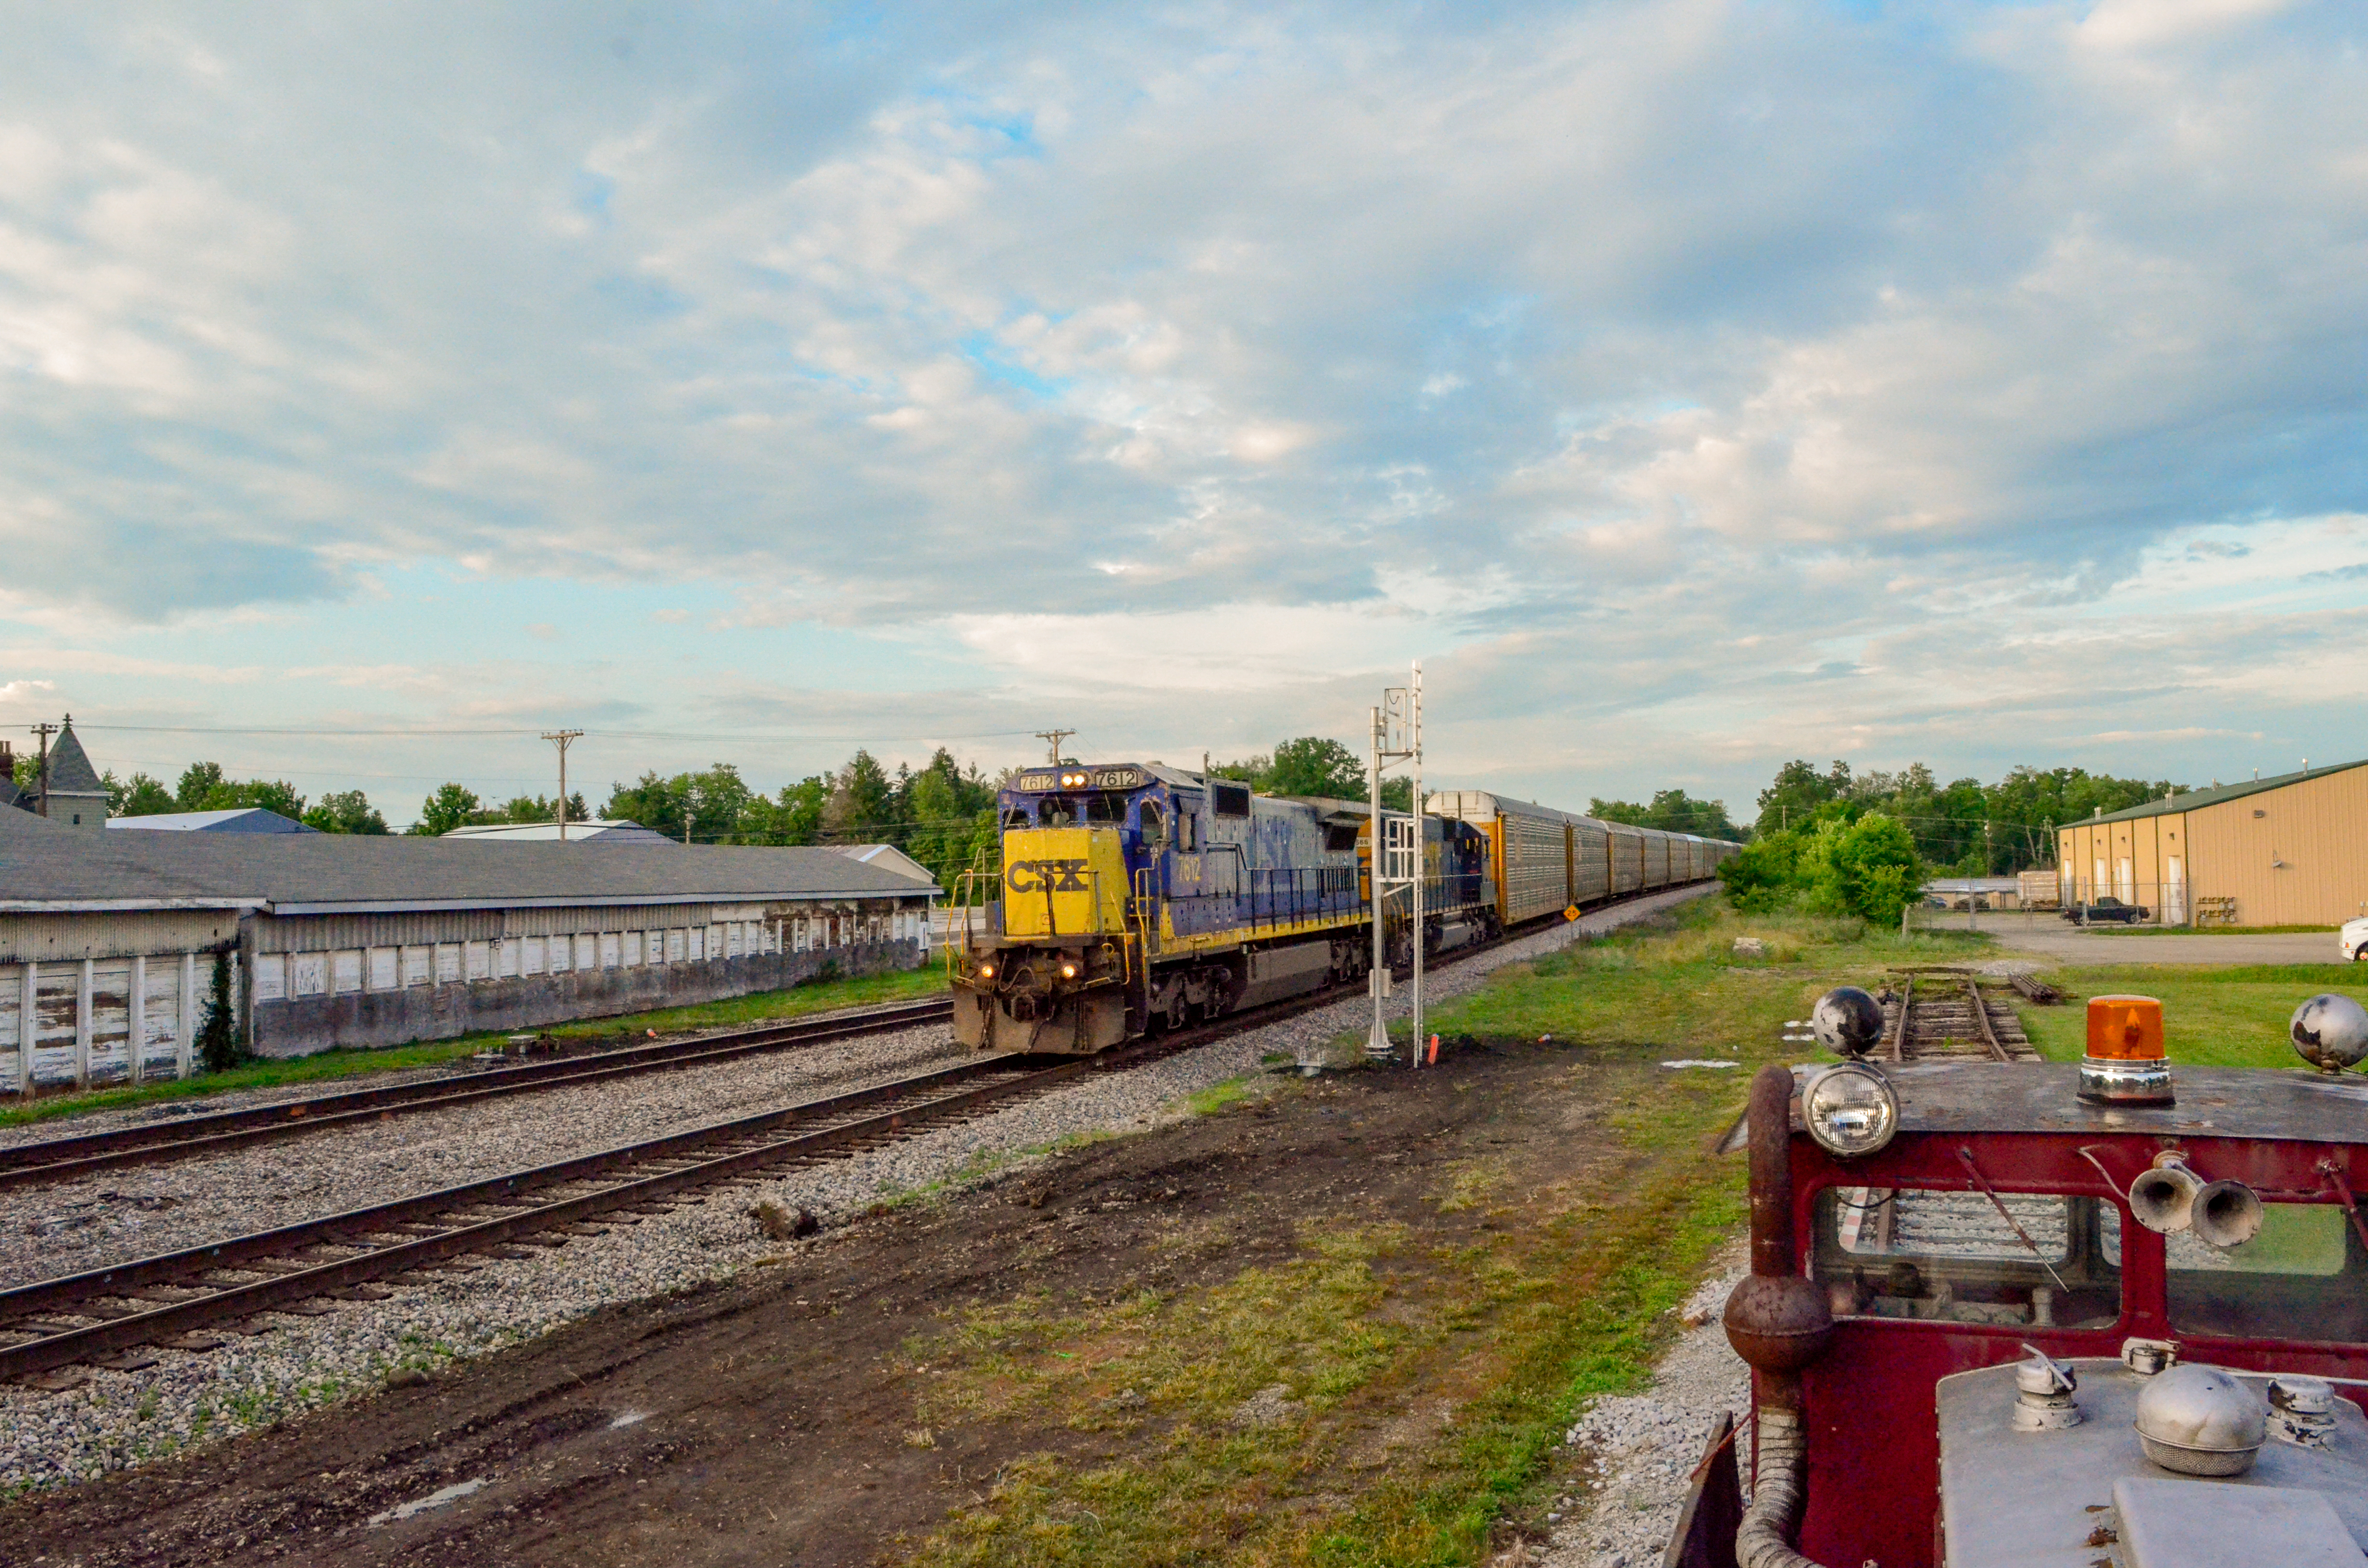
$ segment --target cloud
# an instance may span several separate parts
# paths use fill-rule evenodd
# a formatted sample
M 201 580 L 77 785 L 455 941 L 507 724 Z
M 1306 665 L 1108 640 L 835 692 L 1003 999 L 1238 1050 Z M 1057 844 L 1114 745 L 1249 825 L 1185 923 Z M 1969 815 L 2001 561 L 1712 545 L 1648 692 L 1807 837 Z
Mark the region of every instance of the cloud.
M 1847 746 L 1993 757 L 2009 742 L 2203 748 L 2256 702 L 2313 726 L 2354 687 L 2314 649 L 2352 647 L 2340 597 L 2368 479 L 2359 347 L 2368 313 L 2368 84 L 2338 8 L 2196 0 L 1888 16 L 1820 6 L 1631 1 L 1582 8 L 1307 7 L 1279 13 L 916 11 L 832 33 L 795 14 L 476 20 L 456 51 L 448 17 L 397 12 L 297 30 L 228 15 L 60 13 L 0 61 L 0 618 L 52 631 L 100 627 L 205 667 L 241 668 L 257 626 L 374 629 L 371 650 L 287 658 L 311 682 L 428 705 L 472 691 L 416 602 L 370 585 L 407 562 L 534 588 L 511 626 L 584 624 L 575 600 L 647 586 L 690 597 L 734 670 L 764 668 L 768 638 L 806 638 L 772 676 L 700 674 L 739 703 L 880 693 L 882 724 L 951 733 L 965 706 L 1076 699 L 1114 733 L 1157 727 L 1187 695 L 1204 731 L 1347 722 L 1408 656 L 1429 654 L 1456 766 L 1633 794 L 1664 773 L 1751 775 L 1769 756 Z M 608 699 L 634 709 L 678 699 L 683 642 L 616 662 Z M 2145 680 L 2093 679 L 2114 648 L 2149 651 Z M 663 599 L 629 611 L 654 639 L 689 622 Z M 558 672 L 503 701 L 547 709 L 571 697 Z M 2320 641 L 2288 643 L 2277 618 L 2302 614 Z

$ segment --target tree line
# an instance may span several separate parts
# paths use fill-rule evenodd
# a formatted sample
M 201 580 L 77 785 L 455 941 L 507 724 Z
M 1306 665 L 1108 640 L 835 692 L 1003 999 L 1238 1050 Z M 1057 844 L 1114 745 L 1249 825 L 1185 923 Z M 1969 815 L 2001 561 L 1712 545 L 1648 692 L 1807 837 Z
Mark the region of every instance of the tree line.
M 1779 768 L 1749 824 L 1732 821 L 1724 801 L 1693 799 L 1682 789 L 1659 790 L 1645 803 L 1592 797 L 1588 813 L 1601 819 L 1747 843 L 1747 853 L 1728 867 L 1739 900 L 1807 901 L 1881 919 L 1884 903 L 1936 874 L 1998 875 L 2053 862 L 2054 827 L 2173 793 L 2184 786 L 2061 768 L 2016 767 L 1994 786 L 1967 776 L 1942 786 L 1927 765 L 1859 774 L 1840 759 L 1823 769 L 1798 758 Z M 996 795 L 1017 767 L 991 778 L 939 747 L 923 767 L 889 769 L 864 748 L 834 772 L 814 774 L 768 794 L 750 787 L 732 764 L 613 784 L 599 817 L 634 822 L 681 843 L 776 846 L 889 843 L 922 864 L 951 892 L 963 870 L 996 865 Z M 103 775 L 112 816 L 263 807 L 326 833 L 387 834 L 388 823 L 361 789 L 329 792 L 311 801 L 285 779 L 232 778 L 217 762 L 194 762 L 170 788 L 143 772 Z M 1209 771 L 1269 794 L 1367 800 L 1366 763 L 1347 744 L 1323 736 L 1282 740 L 1269 752 L 1210 765 Z M 427 795 L 408 834 L 436 835 L 463 825 L 554 821 L 557 799 L 524 792 L 498 803 L 452 781 Z M 1410 810 L 1411 780 L 1401 771 L 1383 779 L 1384 806 Z M 569 821 L 594 818 L 580 790 L 568 799 Z M 30 757 L 18 759 L 19 784 L 32 785 Z
M 1820 774 L 1812 763 L 1797 759 L 1784 766 L 1759 798 L 1759 813 L 1744 851 L 1721 867 L 1720 875 L 1737 907 L 1758 913 L 1793 906 L 1894 925 L 1933 875 L 2003 875 L 2054 863 L 2055 828 L 2071 822 L 2184 791 L 2179 784 L 2091 775 L 2082 769 L 2017 767 L 1994 787 L 1967 777 L 1941 787 L 1929 767 L 1918 762 L 1896 774 L 1877 771 L 1858 777 L 1839 759 Z

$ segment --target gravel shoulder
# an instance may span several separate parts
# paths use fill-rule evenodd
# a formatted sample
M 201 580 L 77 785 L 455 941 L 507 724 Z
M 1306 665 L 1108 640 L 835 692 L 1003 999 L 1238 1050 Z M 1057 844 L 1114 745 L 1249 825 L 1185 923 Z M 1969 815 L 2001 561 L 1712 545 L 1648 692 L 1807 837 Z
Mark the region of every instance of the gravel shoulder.
M 1185 1097 L 1362 1026 L 1369 1005 L 1358 998 L 1246 1032 L 1137 1070 L 1110 1074 L 960 1126 L 944 1128 L 840 1162 L 791 1174 L 523 1259 L 489 1260 L 480 1269 L 396 1288 L 387 1301 L 356 1303 L 324 1317 L 279 1316 L 277 1331 L 211 1353 L 161 1352 L 157 1365 L 137 1371 L 96 1370 L 84 1387 L 63 1393 L 0 1387 L 0 1488 L 45 1489 L 166 1461 L 170 1477 L 210 1477 L 202 1485 L 233 1495 L 249 1462 L 211 1446 L 323 1406 L 342 1406 L 286 1427 L 376 1443 L 382 1421 L 460 1394 L 384 1392 L 390 1375 L 434 1375 L 438 1391 L 475 1386 L 457 1363 L 520 1346 L 530 1358 L 555 1352 L 550 1331 L 602 1310 L 627 1308 L 628 1319 L 663 1335 L 678 1300 L 809 1277 L 812 1264 L 779 1261 L 786 1255 L 747 1218 L 761 1200 L 839 1226 L 908 1192 L 984 1184 L 1034 1167 L 1048 1153 L 1082 1138 L 1196 1119 L 1182 1107 Z M 871 1071 L 896 1071 L 947 1048 L 941 1032 L 878 1038 L 773 1059 L 767 1064 L 632 1080 L 627 1092 L 589 1093 L 564 1112 L 553 1094 L 499 1103 L 501 1124 L 435 1128 L 384 1123 L 383 1143 L 363 1143 L 372 1133 L 300 1141 L 227 1172 L 184 1165 L 119 1174 L 107 1185 L 128 1191 L 132 1176 L 239 1197 L 191 1199 L 191 1213 L 109 1200 L 143 1222 L 117 1220 L 63 1265 L 161 1251 L 214 1234 L 624 1141 L 637 1126 L 717 1119 L 756 1105 L 815 1091 L 837 1051 L 848 1083 Z M 135 1493 L 84 1489 L 96 1514 L 74 1510 L 94 1531 L 87 1552 L 58 1495 L 31 1516 L 20 1505 L 0 1522 L 14 1539 L 40 1519 L 40 1536 L 54 1551 L 71 1549 L 75 1561 L 216 1562 L 236 1540 L 206 1526 L 188 1547 L 154 1554 L 99 1546 L 120 1498 L 133 1517 L 199 1481 L 171 1478 Z M 1434 972 L 1429 986 L 1434 999 L 1478 986 L 1488 971 L 1668 908 L 1698 889 L 1627 903 Z M 304 1506 L 350 1514 L 346 1499 L 373 1500 L 442 1472 L 433 1457 L 401 1459 L 380 1443 L 375 1459 Z M 18 1278 L 61 1272 L 59 1252 L 9 1254 Z M 374 1547 L 356 1561 L 599 1561 L 529 1553 L 522 1557 L 388 1557 Z M 910 1250 L 900 1267 L 916 1280 L 931 1276 L 930 1250 Z M 926 1317 L 937 1298 L 925 1289 L 896 1293 Z M 973 1258 L 960 1278 L 994 1277 L 993 1263 Z M 626 1431 L 632 1410 L 606 1411 L 600 1420 Z M 6 1214 L 15 1250 L 27 1216 Z M 292 1493 L 256 1517 L 284 1516 Z M 865 1054 L 912 1053 L 885 1067 Z M 487 1366 L 497 1384 L 508 1357 Z M 974 1206 L 944 1206 L 958 1220 Z
M 1710 1430 L 1720 1411 L 1734 1415 L 1739 1430 L 1748 1432 L 1749 1370 L 1728 1344 L 1719 1317 L 1726 1297 L 1747 1269 L 1740 1244 L 1680 1310 L 1686 1329 L 1658 1366 L 1651 1388 L 1638 1395 L 1600 1398 L 1576 1422 L 1565 1439 L 1579 1460 L 1578 1482 L 1560 1502 L 1549 1543 L 1531 1560 L 1544 1568 L 1648 1568 L 1660 1563 Z

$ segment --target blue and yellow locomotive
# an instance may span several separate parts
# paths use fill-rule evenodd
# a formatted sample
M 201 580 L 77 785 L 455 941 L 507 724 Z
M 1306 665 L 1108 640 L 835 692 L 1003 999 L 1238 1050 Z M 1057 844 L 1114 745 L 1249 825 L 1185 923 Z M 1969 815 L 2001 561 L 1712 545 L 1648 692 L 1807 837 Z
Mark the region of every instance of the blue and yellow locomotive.
M 982 1049 L 1093 1053 L 1136 1036 L 1360 978 L 1372 969 L 1369 808 L 1364 802 L 1255 795 L 1245 783 L 1146 763 L 1045 767 L 1019 774 L 999 795 L 1001 870 L 989 933 L 951 949 L 957 1040 Z M 1486 834 L 1463 822 L 1427 817 L 1426 930 L 1431 950 L 1492 936 L 1500 927 Z M 1401 890 L 1384 902 L 1384 933 L 1392 963 L 1411 961 L 1410 898 Z

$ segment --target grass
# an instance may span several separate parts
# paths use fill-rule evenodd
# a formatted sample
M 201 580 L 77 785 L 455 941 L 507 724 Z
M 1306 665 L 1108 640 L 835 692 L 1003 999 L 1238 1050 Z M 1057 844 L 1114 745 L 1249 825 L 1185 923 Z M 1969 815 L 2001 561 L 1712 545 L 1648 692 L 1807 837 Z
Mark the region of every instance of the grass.
M 1101 1302 L 1025 1296 L 963 1312 L 904 1350 L 919 1393 L 910 1425 L 941 1437 L 966 1423 L 1021 1417 L 1093 1436 L 1103 1458 L 1077 1462 L 1046 1452 L 1004 1467 L 991 1491 L 908 1552 L 922 1568 L 1065 1568 L 1072 1564 L 1431 1565 L 1482 1562 L 1499 1522 L 1543 1501 L 1559 1435 L 1590 1397 L 1642 1388 L 1676 1327 L 1671 1313 L 1743 1219 L 1743 1165 L 1704 1152 L 1742 1105 L 1748 1073 L 1661 1072 L 1650 1064 L 1670 1055 L 1722 1057 L 1749 1067 L 1781 1057 L 1781 1027 L 1826 985 L 1894 963 L 1969 957 L 1986 945 L 1944 935 L 1908 937 L 1794 915 L 1745 920 L 1709 899 L 1647 930 L 1633 930 L 1531 965 L 1513 966 L 1433 1014 L 1441 1032 L 1522 1042 L 1553 1033 L 1552 1060 L 1569 1060 L 1572 1111 L 1610 1133 L 1612 1157 L 1572 1167 L 1480 1144 L 1447 1165 L 1429 1198 L 1437 1210 L 1479 1223 L 1454 1235 L 1309 1212 L 1293 1259 L 1247 1268 L 1212 1286 Z M 1193 1221 L 1167 1233 L 1164 1244 L 1184 1252 L 1223 1244 L 1213 1221 Z M 1731 947 L 1738 935 L 1761 937 L 1770 957 L 1738 960 Z M 1309 1090 L 1287 1078 L 1270 1086 L 1275 1104 Z
M 331 1082 L 364 1074 L 438 1065 L 499 1045 L 510 1031 L 486 1031 L 449 1040 L 369 1050 L 335 1050 L 300 1058 L 251 1060 L 223 1073 L 52 1096 L 0 1109 L 0 1126 L 28 1124 L 154 1102 L 202 1097 L 236 1090 Z M 564 1040 L 741 1026 L 848 1007 L 914 999 L 943 992 L 943 971 L 932 965 L 917 970 L 814 982 L 782 990 L 645 1013 L 545 1026 L 541 1030 Z
M 2287 1034 L 2293 1012 L 2309 996 L 2331 990 L 2368 1003 L 2368 973 L 2351 964 L 2272 966 L 2129 965 L 2066 968 L 2045 976 L 2077 1000 L 2067 1006 L 2017 1006 L 2028 1038 L 2052 1061 L 2078 1061 L 2085 1048 L 2085 998 L 2100 994 L 2132 994 L 2154 996 L 2163 1003 L 2167 1051 L 2175 1063 L 2282 1068 L 2301 1066 Z

